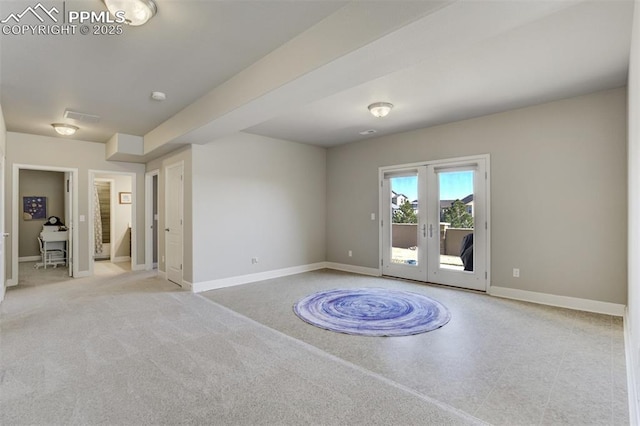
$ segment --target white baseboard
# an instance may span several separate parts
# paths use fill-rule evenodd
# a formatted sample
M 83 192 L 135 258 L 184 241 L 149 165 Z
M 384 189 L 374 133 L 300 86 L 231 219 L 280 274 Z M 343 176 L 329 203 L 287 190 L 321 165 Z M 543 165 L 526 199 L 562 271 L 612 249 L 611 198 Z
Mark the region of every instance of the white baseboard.
M 88 277 L 92 275 L 91 272 L 91 271 L 86 270 L 88 271 L 78 271 L 75 275 L 74 273 L 74 278 L 77 278 Z
M 542 293 L 502 287 L 491 286 L 488 292 L 490 295 L 505 298 L 559 307 L 583 311 L 605 314 L 623 317 L 625 312 L 625 305 L 579 298 Z
M 17 281 L 16 281 L 12 278 L 6 280 L 6 287 L 12 287 L 17 285 Z
M 307 272 L 326 268 L 326 262 L 320 262 L 318 263 L 310 264 L 275 270 L 257 273 L 214 280 L 196 283 L 190 283 L 193 292 L 197 293 L 210 290 L 234 286 L 281 277 Z
M 329 269 L 341 271 L 354 273 L 363 275 L 376 276 L 381 276 L 379 269 L 358 266 L 352 265 L 329 262 L 325 262 L 326 268 Z
M 193 284 L 190 282 L 183 280 L 182 279 L 182 284 L 181 286 L 184 290 L 193 291 Z
M 635 366 L 635 361 L 633 355 L 633 343 L 631 339 L 630 326 L 628 319 L 628 309 L 626 309 L 623 321 L 624 332 L 625 352 L 627 378 L 628 398 L 630 422 L 631 425 L 640 425 L 640 415 L 637 396 L 638 392 L 635 379 L 637 370 Z
M 146 270 L 146 265 L 142 264 L 143 265 L 132 265 L 132 271 L 142 271 Z
M 161 278 L 166 280 L 167 278 L 167 276 L 166 271 L 158 270 L 158 276 Z
M 114 263 L 129 262 L 131 261 L 131 257 L 129 256 L 120 256 L 112 258 L 111 262 Z
M 19 257 L 18 260 L 20 262 L 27 262 L 38 261 L 42 260 L 42 257 L 40 256 L 25 256 L 23 257 Z

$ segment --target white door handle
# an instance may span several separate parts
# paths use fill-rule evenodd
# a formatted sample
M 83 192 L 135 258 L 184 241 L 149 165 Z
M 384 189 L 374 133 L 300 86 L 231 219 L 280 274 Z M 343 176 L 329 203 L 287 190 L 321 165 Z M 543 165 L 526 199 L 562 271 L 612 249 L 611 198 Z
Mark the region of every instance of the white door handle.
M 429 227 L 429 237 L 432 238 L 433 238 L 433 224 L 430 224 Z
M 8 233 L 4 233 L 2 234 L 4 238 L 5 236 L 5 238 L 10 236 L 10 234 Z

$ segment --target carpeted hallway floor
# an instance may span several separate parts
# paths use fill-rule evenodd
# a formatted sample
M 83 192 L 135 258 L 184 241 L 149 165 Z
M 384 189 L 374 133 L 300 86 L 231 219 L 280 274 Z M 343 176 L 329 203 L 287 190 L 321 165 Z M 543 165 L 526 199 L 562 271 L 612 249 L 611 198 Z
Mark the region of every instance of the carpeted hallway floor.
M 110 424 L 114 425 L 171 424 L 475 424 L 477 420 L 463 412 L 235 313 L 200 296 L 186 292 L 156 277 L 154 273 L 123 272 L 104 271 L 100 276 L 33 285 L 23 285 L 9 289 L 0 310 L 0 425 L 40 424 Z

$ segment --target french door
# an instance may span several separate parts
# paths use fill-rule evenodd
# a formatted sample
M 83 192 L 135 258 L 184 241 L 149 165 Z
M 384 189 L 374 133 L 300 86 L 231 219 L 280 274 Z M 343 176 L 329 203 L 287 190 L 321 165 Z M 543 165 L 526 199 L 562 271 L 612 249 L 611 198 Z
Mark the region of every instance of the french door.
M 381 273 L 385 275 L 485 291 L 488 283 L 488 248 L 487 157 L 445 161 L 415 166 L 381 169 Z

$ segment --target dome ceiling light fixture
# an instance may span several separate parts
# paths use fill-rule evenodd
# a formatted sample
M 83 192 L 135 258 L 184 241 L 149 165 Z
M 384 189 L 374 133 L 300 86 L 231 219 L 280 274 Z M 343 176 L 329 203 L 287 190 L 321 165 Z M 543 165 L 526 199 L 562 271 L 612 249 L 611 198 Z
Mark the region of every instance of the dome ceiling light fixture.
M 117 12 L 124 13 L 125 23 L 131 26 L 139 26 L 144 24 L 157 13 L 157 7 L 153 0 L 103 0 L 107 8 L 112 16 L 116 17 Z
M 393 108 L 393 104 L 386 102 L 378 102 L 368 105 L 368 109 L 373 116 L 378 118 L 382 118 L 388 115 L 392 108 Z
M 70 136 L 76 133 L 77 130 L 79 130 L 79 127 L 73 125 L 62 123 L 52 123 L 51 125 L 57 133 L 63 136 Z

